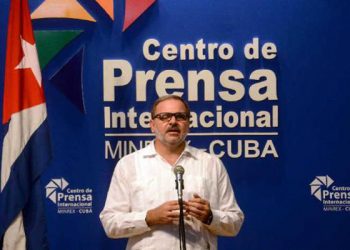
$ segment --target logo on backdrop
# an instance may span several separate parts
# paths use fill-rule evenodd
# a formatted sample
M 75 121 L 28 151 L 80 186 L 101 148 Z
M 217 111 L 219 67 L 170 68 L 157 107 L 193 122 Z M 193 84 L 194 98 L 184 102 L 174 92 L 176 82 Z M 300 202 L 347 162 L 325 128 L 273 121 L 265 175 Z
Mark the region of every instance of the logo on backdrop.
M 310 184 L 311 194 L 321 202 L 322 202 L 324 211 L 332 211 L 337 212 L 346 211 L 350 212 L 350 186 L 338 186 L 334 185 L 335 181 L 329 176 L 328 175 L 324 176 L 317 176 Z
M 45 186 L 46 192 L 46 198 L 47 198 L 57 205 L 57 213 L 62 214 L 77 214 L 75 213 L 84 214 L 91 214 L 92 212 L 93 194 L 93 190 L 90 188 L 73 188 L 69 187 L 70 183 L 63 178 L 59 178 L 57 179 L 53 179 Z

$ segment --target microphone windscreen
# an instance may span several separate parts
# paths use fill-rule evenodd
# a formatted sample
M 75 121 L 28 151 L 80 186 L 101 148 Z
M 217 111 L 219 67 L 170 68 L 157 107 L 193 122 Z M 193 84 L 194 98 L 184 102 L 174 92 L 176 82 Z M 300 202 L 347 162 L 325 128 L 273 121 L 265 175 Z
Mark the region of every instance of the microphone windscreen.
M 174 171 L 175 175 L 180 174 L 184 174 L 185 171 L 183 167 L 179 165 L 177 165 L 174 169 Z

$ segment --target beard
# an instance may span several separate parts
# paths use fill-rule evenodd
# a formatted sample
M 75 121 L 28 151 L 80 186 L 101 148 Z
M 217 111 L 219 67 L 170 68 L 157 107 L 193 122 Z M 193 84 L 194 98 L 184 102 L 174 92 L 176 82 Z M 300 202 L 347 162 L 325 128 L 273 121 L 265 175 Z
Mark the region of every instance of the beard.
M 156 139 L 161 143 L 164 145 L 174 146 L 178 146 L 183 144 L 187 135 L 187 131 L 181 131 L 180 127 L 176 125 L 174 125 L 172 126 L 167 128 L 164 133 L 162 133 L 157 130 L 155 131 Z M 178 134 L 173 134 L 171 133 L 176 133 Z

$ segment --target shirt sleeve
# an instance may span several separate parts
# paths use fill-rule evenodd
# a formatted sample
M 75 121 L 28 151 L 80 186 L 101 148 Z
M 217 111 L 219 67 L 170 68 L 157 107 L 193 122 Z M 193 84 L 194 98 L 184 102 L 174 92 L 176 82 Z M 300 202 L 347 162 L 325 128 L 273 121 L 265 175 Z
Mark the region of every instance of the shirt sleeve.
M 104 229 L 108 237 L 113 238 L 120 238 L 129 237 L 141 234 L 151 230 L 148 226 L 145 220 L 147 211 L 131 211 L 130 190 L 127 179 L 126 179 L 121 166 L 118 164 L 114 171 L 111 181 L 105 204 L 104 208 L 100 214 L 100 219 L 102 223 Z
M 211 208 L 213 215 L 213 219 L 210 225 L 205 225 L 211 233 L 216 235 L 229 236 L 236 236 L 240 230 L 244 220 L 244 215 L 237 203 L 231 183 L 229 177 L 225 168 L 222 162 L 218 159 L 216 159 L 217 175 L 217 185 L 218 191 L 217 196 L 217 202 L 211 203 Z

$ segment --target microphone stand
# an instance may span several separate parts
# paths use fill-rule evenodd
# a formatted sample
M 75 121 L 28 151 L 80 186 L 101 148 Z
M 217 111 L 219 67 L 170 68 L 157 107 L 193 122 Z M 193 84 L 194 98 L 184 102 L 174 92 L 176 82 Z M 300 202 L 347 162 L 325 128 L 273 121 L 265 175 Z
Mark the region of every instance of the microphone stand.
M 182 197 L 179 197 L 178 199 L 180 211 L 179 224 L 179 232 L 180 246 L 180 250 L 186 250 L 186 245 L 185 228 L 184 219 L 183 206 L 183 202 Z

